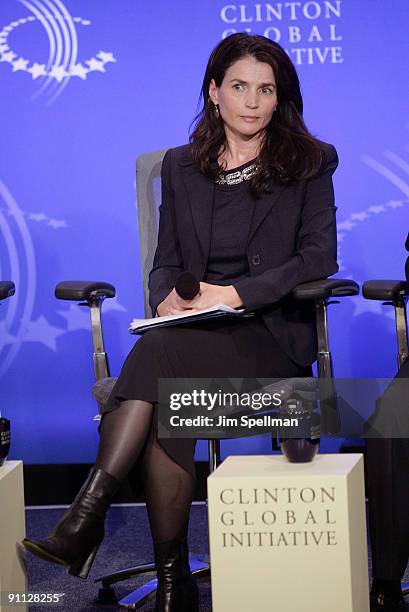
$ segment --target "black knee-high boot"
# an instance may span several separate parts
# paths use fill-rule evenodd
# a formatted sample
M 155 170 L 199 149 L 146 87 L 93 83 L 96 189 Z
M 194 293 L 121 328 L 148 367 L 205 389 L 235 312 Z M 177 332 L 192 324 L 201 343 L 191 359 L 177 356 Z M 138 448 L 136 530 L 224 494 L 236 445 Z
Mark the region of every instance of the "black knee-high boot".
M 198 612 L 199 608 L 198 599 L 198 589 L 196 581 L 190 571 L 187 538 L 183 538 L 161 543 L 154 543 L 155 564 L 157 572 L 158 584 L 156 599 L 155 612 Z
M 23 544 L 28 550 L 44 560 L 68 566 L 70 574 L 83 578 L 87 577 L 99 546 L 104 537 L 104 526 L 106 513 L 120 485 L 118 480 L 101 469 L 93 468 L 83 486 L 67 512 L 47 539 L 39 541 L 24 539 Z
M 104 536 L 104 523 L 105 515 L 122 481 L 135 462 L 143 446 L 151 424 L 153 408 L 152 404 L 141 400 L 122 401 L 119 408 L 104 415 L 100 429 L 101 439 L 96 463 L 89 476 L 66 514 L 46 540 L 36 541 L 26 539 L 22 542 L 26 548 L 38 556 L 49 561 L 69 566 L 69 573 L 83 578 L 87 577 L 98 547 Z

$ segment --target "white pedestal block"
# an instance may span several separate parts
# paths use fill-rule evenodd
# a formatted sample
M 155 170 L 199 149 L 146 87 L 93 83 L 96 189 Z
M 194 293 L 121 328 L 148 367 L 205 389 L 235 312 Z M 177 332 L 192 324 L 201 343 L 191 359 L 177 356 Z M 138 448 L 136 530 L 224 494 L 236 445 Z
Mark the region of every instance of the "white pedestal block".
M 19 555 L 17 545 L 25 536 L 24 492 L 23 485 L 23 461 L 7 461 L 0 469 L 0 591 L 25 593 L 27 589 L 26 574 L 24 564 Z M 25 604 L 9 606 L 5 604 L 3 598 L 3 603 L 0 603 L 0 612 L 14 612 L 27 609 Z
M 323 455 L 317 456 L 313 462 L 301 464 L 289 463 L 284 456 L 232 456 L 226 459 L 208 479 L 208 504 L 213 612 L 235 612 L 247 610 L 253 612 L 369 612 L 367 545 L 364 490 L 363 457 L 359 454 Z

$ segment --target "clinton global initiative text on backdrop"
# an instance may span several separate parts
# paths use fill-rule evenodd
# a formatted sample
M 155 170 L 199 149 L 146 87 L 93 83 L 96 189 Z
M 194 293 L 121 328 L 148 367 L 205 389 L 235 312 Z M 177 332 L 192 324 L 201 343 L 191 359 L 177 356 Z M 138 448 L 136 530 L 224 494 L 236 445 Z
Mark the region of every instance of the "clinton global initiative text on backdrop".
M 222 7 L 220 14 L 224 29 L 222 33 L 222 38 L 239 31 L 261 34 L 280 44 L 284 47 L 294 63 L 298 65 L 321 63 L 339 64 L 343 62 L 341 42 L 343 38 L 340 27 L 342 0 L 312 0 L 304 3 L 297 1 L 265 3 L 227 4 Z

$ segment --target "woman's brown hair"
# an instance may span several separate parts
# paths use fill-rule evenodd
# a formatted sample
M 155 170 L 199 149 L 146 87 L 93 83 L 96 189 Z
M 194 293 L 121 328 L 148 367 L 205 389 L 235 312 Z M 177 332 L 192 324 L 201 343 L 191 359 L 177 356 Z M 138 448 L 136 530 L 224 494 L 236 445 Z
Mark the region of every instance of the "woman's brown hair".
M 318 173 L 324 165 L 325 157 L 321 143 L 310 134 L 303 120 L 303 103 L 298 76 L 295 68 L 287 54 L 281 46 L 265 37 L 243 33 L 237 33 L 223 39 L 212 52 L 209 59 L 203 81 L 201 92 L 202 107 L 192 123 L 194 129 L 190 138 L 194 162 L 206 176 L 215 181 L 220 172 L 218 158 L 226 143 L 223 121 L 216 115 L 214 106 L 209 97 L 209 85 L 213 78 L 219 88 L 228 68 L 239 59 L 248 56 L 270 65 L 276 80 L 277 88 L 278 106 L 266 130 L 260 153 L 257 160 L 258 171 L 251 181 L 251 187 L 254 194 L 258 196 L 269 191 L 273 183 L 288 183 L 296 180 L 310 178 Z

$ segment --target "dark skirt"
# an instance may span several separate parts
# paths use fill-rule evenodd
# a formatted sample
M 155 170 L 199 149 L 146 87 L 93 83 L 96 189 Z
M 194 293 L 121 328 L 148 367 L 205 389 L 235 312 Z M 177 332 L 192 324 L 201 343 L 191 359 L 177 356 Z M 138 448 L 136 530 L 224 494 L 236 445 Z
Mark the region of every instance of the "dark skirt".
M 138 340 L 128 356 L 122 368 L 121 373 L 106 403 L 103 414 L 118 408 L 122 400 L 131 399 L 138 399 L 158 404 L 158 379 L 163 378 L 245 378 L 249 379 L 299 377 L 312 376 L 311 367 L 301 366 L 292 361 L 278 344 L 259 315 L 252 318 L 216 320 L 172 328 L 159 328 L 148 331 Z M 195 439 L 158 438 L 159 443 L 171 458 L 193 475 L 195 474 L 194 457 Z

